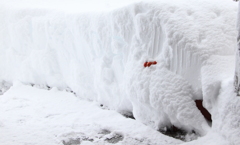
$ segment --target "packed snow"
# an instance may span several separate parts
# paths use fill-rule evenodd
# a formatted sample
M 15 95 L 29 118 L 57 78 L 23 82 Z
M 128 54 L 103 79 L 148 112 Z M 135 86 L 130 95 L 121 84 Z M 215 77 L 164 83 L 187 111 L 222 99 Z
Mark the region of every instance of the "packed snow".
M 80 1 L 60 1 L 54 5 L 55 1 L 33 2 L 26 0 L 19 2 L 15 0 L 1 0 L 0 5 L 0 96 L 1 103 L 0 114 L 4 114 L 0 121 L 1 133 L 5 136 L 0 141 L 6 144 L 22 143 L 37 144 L 68 144 L 65 142 L 83 142 L 83 138 L 94 139 L 93 143 L 100 144 L 106 143 L 106 137 L 99 132 L 102 126 L 109 125 L 110 136 L 117 135 L 120 140 L 119 144 L 139 144 L 139 139 L 142 144 L 180 144 L 180 141 L 166 137 L 154 130 L 161 130 L 172 125 L 200 138 L 187 144 L 200 144 L 204 143 L 213 144 L 236 144 L 240 143 L 239 134 L 239 100 L 233 92 L 233 81 L 235 62 L 235 52 L 237 32 L 236 28 L 238 3 L 222 0 L 203 0 L 199 1 L 183 0 L 169 1 L 165 0 L 137 2 L 133 0 L 115 3 L 107 0 L 102 2 L 90 1 L 86 4 Z M 203 105 L 211 114 L 213 119 L 212 123 L 208 122 L 197 108 L 194 101 L 203 99 Z M 82 99 L 100 103 L 113 111 L 103 110 Z M 135 121 L 120 116 L 117 112 L 124 114 L 133 114 Z M 157 61 L 156 65 L 148 67 L 143 66 L 146 61 Z M 30 87 L 30 85 L 48 89 L 55 88 L 48 91 Z M 22 130 L 30 128 L 23 135 L 18 136 Z M 28 140 L 34 136 L 39 136 L 38 140 Z M 68 141 L 63 139 L 65 135 L 73 140 Z M 74 93 L 76 97 L 67 93 L 63 90 Z M 219 140 L 208 140 L 211 138 L 219 138 Z M 30 134 L 36 130 L 36 134 Z M 152 128 L 147 128 L 144 124 Z M 116 130 L 113 134 L 111 130 Z

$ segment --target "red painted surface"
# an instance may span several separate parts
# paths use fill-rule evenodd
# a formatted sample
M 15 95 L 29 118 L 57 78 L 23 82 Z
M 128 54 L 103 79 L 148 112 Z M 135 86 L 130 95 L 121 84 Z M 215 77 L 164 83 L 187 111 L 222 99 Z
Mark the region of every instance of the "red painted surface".
M 144 65 L 144 67 L 147 67 L 147 63 L 149 62 L 145 62 Z
M 158 63 L 155 61 L 152 63 L 155 65 Z
M 148 62 L 147 65 L 149 68 L 152 64 L 152 62 Z
M 144 67 L 150 67 L 152 65 L 156 65 L 158 63 L 155 61 L 151 62 L 147 62 L 147 60 L 144 64 Z

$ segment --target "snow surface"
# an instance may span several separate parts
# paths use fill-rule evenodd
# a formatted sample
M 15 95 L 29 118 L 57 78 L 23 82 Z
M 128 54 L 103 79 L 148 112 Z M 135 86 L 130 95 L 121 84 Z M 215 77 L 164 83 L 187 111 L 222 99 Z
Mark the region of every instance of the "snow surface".
M 25 0 L 20 3 L 15 0 L 8 1 L 2 0 L 0 8 L 0 80 L 10 84 L 16 80 L 25 84 L 32 84 L 43 86 L 56 87 L 61 90 L 72 90 L 78 97 L 98 102 L 120 112 L 125 113 L 133 112 L 134 117 L 139 121 L 156 129 L 160 129 L 172 125 L 186 130 L 190 132 L 193 130 L 202 136 L 206 134 L 206 136 L 192 143 L 200 143 L 210 138 L 223 138 L 221 144 L 231 144 L 238 143 L 238 117 L 234 115 L 239 110 L 237 104 L 230 101 L 230 97 L 225 100 L 223 95 L 234 97 L 230 84 L 225 84 L 233 78 L 234 62 L 234 50 L 236 42 L 236 27 L 237 3 L 221 0 L 208 0 L 194 1 L 188 0 L 168 1 L 164 0 L 143 2 L 136 3 L 119 8 L 115 8 L 127 4 L 124 0 L 120 5 L 110 4 L 110 0 L 89 9 L 85 7 L 92 5 L 91 1 L 85 5 L 72 1 L 68 3 L 61 1 L 54 6 L 52 1 L 43 3 L 39 1 L 35 3 Z M 213 116 L 212 129 L 193 102 L 197 99 L 203 99 L 204 105 Z M 146 68 L 142 67 L 145 61 L 158 61 L 157 65 Z M 230 120 L 223 117 L 227 115 L 237 123 L 232 125 Z M 229 136 L 227 129 L 231 130 L 235 135 Z M 234 107 L 228 108 L 226 104 Z
M 117 135 L 120 135 L 124 138 L 116 144 L 126 144 L 137 145 L 141 144 L 162 145 L 173 145 L 180 144 L 182 141 L 165 136 L 135 120 L 126 118 L 114 111 L 106 110 L 102 109 L 98 103 L 93 103 L 86 101 L 80 100 L 70 93 L 58 90 L 57 88 L 52 88 L 50 91 L 29 86 L 24 85 L 18 82 L 16 82 L 4 95 L 0 96 L 0 137 L 0 145 L 60 145 L 65 141 L 66 144 L 70 140 L 76 140 L 80 138 L 81 145 L 88 144 L 92 145 L 93 144 L 101 145 L 110 144 L 106 140 L 112 138 Z

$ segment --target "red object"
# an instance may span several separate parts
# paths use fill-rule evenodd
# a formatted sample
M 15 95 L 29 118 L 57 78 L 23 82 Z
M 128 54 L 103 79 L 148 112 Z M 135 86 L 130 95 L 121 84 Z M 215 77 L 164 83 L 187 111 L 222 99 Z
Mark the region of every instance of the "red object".
M 144 64 L 144 67 L 150 67 L 152 65 L 156 65 L 158 63 L 155 61 L 151 62 L 147 62 L 147 60 Z
M 148 62 L 147 65 L 149 68 L 152 64 L 152 62 Z
M 152 63 L 155 65 L 158 63 L 155 61 Z
M 144 65 L 144 67 L 147 67 L 148 62 L 145 62 Z

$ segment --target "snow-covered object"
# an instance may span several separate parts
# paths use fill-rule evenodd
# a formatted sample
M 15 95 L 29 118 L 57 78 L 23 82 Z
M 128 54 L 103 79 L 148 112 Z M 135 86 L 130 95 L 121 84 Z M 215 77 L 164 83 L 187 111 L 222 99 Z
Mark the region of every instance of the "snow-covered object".
M 196 107 L 195 103 L 192 98 L 192 89 L 189 83 L 181 77 L 164 68 L 164 66 L 159 64 L 158 65 L 147 68 L 140 67 L 141 64 L 134 66 L 134 65 L 130 67 L 137 71 L 133 71 L 131 74 L 129 71 L 129 84 L 125 86 L 130 87 L 128 96 L 132 96 L 129 98 L 133 105 L 133 113 L 136 119 L 142 121 L 143 123 L 151 125 L 157 129 L 162 126 L 168 126 L 172 124 L 180 128 L 183 128 L 190 131 L 193 129 L 199 133 L 204 134 L 203 130 L 208 128 L 208 125 L 204 119 L 202 115 Z M 142 73 L 135 73 L 140 72 Z
M 71 88 L 78 96 L 91 100 L 95 100 L 119 111 L 132 111 L 137 119 L 156 128 L 163 127 L 170 124 L 190 130 L 194 130 L 201 134 L 206 134 L 208 125 L 194 104 L 193 100 L 202 98 L 202 83 L 201 69 L 212 55 L 218 55 L 225 56 L 234 54 L 235 39 L 236 35 L 235 27 L 237 6 L 233 3 L 223 0 L 208 0 L 194 1 L 190 0 L 170 1 L 159 0 L 155 2 L 145 2 L 137 3 L 115 10 L 98 13 L 76 13 L 52 10 L 52 9 L 35 8 L 1 5 L 0 24 L 0 79 L 10 82 L 17 80 L 24 83 L 43 84 L 60 88 Z M 147 61 L 155 61 L 159 63 L 148 68 L 144 68 L 142 64 Z
M 184 145 L 199 145 L 203 144 L 212 145 L 239 145 L 240 143 L 240 138 L 239 140 L 240 132 L 240 110 L 239 112 L 240 106 L 240 100 L 238 96 L 237 98 L 235 92 L 234 94 L 233 79 L 234 67 L 232 67 L 231 70 L 231 75 L 229 75 L 228 79 L 223 77 L 224 79 L 220 82 L 220 86 L 218 85 L 219 88 L 217 96 L 216 96 L 210 100 L 212 104 L 210 104 L 214 107 L 209 110 L 211 110 L 213 122 L 212 123 L 212 128 L 210 132 L 205 136 L 197 140 L 188 143 L 184 143 Z M 211 80 L 209 81 L 211 81 L 217 78 L 221 75 L 226 74 L 224 75 L 229 74 L 230 71 L 224 68 L 226 65 L 222 67 L 219 65 L 218 67 L 222 69 L 222 70 L 219 75 Z M 232 63 L 231 66 L 234 66 L 234 63 Z

